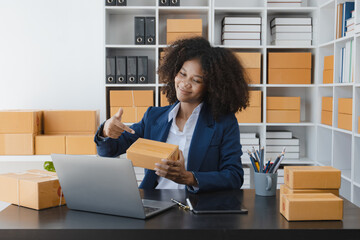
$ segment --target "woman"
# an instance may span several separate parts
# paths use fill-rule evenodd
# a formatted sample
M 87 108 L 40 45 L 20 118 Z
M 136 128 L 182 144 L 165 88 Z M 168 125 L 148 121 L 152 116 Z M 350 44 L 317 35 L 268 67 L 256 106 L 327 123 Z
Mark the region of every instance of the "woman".
M 180 159 L 176 161 L 168 161 L 163 159 L 161 164 L 156 164 L 155 170 L 145 170 L 145 176 L 139 188 L 147 189 L 182 188 L 186 186 L 188 190 L 193 192 L 226 189 L 239 189 L 243 183 L 243 171 L 241 161 L 241 150 L 239 128 L 234 113 L 247 107 L 249 95 L 247 83 L 244 78 L 243 70 L 237 58 L 228 49 L 211 47 L 207 40 L 200 38 L 194 38 L 177 41 L 166 49 L 166 55 L 158 71 L 159 77 L 165 84 L 163 91 L 171 105 L 164 107 L 149 107 L 143 118 L 139 123 L 133 124 L 130 128 L 121 123 L 122 109 L 115 115 L 100 126 L 95 138 L 99 156 L 115 157 L 126 152 L 127 148 L 139 137 L 180 145 Z

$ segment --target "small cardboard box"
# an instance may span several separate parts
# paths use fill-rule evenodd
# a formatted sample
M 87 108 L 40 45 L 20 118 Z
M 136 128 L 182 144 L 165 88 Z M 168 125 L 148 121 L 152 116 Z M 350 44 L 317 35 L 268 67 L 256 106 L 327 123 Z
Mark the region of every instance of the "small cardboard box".
M 99 110 L 51 110 L 49 111 L 44 111 L 44 134 L 49 135 L 82 134 L 94 134 L 97 130 L 99 126 Z
M 111 90 L 110 93 L 110 107 L 120 107 L 118 106 L 127 107 L 132 107 L 134 98 L 133 95 L 133 91 L 131 90 Z
M 247 83 L 250 84 L 261 84 L 261 69 L 259 68 L 245 68 L 244 71 L 245 71 L 245 75 L 247 79 Z
M 299 123 L 300 121 L 300 110 L 267 110 L 267 116 L 266 114 L 267 123 Z
M 281 195 L 280 200 L 280 213 L 289 221 L 300 221 L 323 220 L 342 220 L 343 216 L 343 200 L 333 194 L 329 193 L 313 193 L 307 194 L 285 194 Z
M 35 136 L 35 154 L 38 155 L 49 155 L 53 153 L 58 154 L 66 154 L 65 145 L 66 140 L 64 135 L 37 135 L 39 136 Z
M 338 101 L 338 113 L 348 114 L 351 115 L 352 113 L 352 98 L 339 98 Z
M 249 106 L 252 107 L 261 107 L 262 105 L 262 91 L 261 91 L 251 90 L 253 91 L 249 91 Z
M 169 104 L 169 103 L 166 97 L 166 94 L 165 94 L 161 92 L 160 93 L 160 106 L 163 107 L 164 106 L 168 106 Z
M 300 110 L 300 106 L 301 98 L 299 97 L 267 97 L 267 110 Z
M 338 113 L 338 128 L 345 129 L 345 130 L 352 131 L 352 114 L 350 114 Z
M 202 32 L 171 32 L 167 32 L 167 44 L 170 44 L 175 41 L 180 39 L 184 39 L 196 37 L 200 37 L 202 36 Z
M 4 201 L 10 203 L 38 210 L 48 208 L 65 204 L 65 200 L 62 193 L 57 175 L 54 173 L 41 170 L 29 170 L 22 173 L 16 173 L 0 174 L 0 201 Z
M 144 115 L 148 108 L 149 107 L 137 107 L 136 109 L 137 119 L 136 117 L 136 122 L 137 122 L 141 121 Z
M 143 115 L 146 111 L 149 108 L 147 107 L 122 107 L 123 108 L 123 112 L 122 119 L 121 119 L 123 123 L 133 123 L 137 122 L 141 120 Z M 111 117 L 114 116 L 119 109 L 120 107 L 111 107 Z
M 34 153 L 34 134 L 28 133 L 30 134 L 0 134 L 0 155 L 33 155 Z
M 270 52 L 268 55 L 269 69 L 279 68 L 282 69 L 288 68 L 289 69 L 311 69 L 312 65 L 311 52 Z
M 139 167 L 145 168 L 153 170 L 156 166 L 155 167 L 155 163 L 161 163 L 161 159 L 178 160 L 179 158 L 179 149 L 177 145 L 170 144 L 141 138 L 140 138 L 130 146 L 127 151 L 127 158 L 131 160 L 134 166 Z
M 332 116 L 333 112 L 332 111 L 328 111 L 322 110 L 321 113 L 321 123 L 327 125 L 332 126 Z
M 310 188 L 315 189 L 339 189 L 341 184 L 341 171 L 337 169 L 330 166 L 284 166 L 284 183 L 293 189 L 306 189 Z
M 183 32 L 192 33 L 197 33 L 202 32 L 202 19 L 167 19 L 167 33 L 185 33 Z
M 235 115 L 239 123 L 261 123 L 261 107 L 254 107 L 250 106 L 240 112 L 236 112 Z
M 334 55 L 329 55 L 331 56 L 325 56 L 324 59 L 324 69 L 328 70 L 332 70 L 334 67 Z
M 322 110 L 329 111 L 333 111 L 333 98 L 331 97 L 322 97 Z
M 66 154 L 81 155 L 96 155 L 97 153 L 96 145 L 94 141 L 94 135 L 69 135 L 67 136 L 66 137 Z
M 237 57 L 241 64 L 243 68 L 248 69 L 246 68 L 255 69 L 260 69 L 261 67 L 261 53 L 253 52 L 255 53 L 247 52 L 234 52 L 236 57 Z
M 333 69 L 324 69 L 323 72 L 323 82 L 324 84 L 328 84 L 333 83 Z
M 268 69 L 268 84 L 311 84 L 311 69 L 292 69 L 279 68 L 275 69 Z
M 283 184 L 281 185 L 280 186 L 280 195 L 285 194 L 289 194 L 314 193 L 331 193 L 337 196 L 339 196 L 339 189 L 293 189 L 286 185 L 287 184 Z
M 137 91 L 133 91 L 134 97 L 134 106 L 137 107 L 146 107 L 153 106 L 154 104 L 154 91 L 152 90 L 135 90 Z
M 43 111 L 19 110 L 9 110 L 7 111 L 0 111 L 0 134 L 7 134 L 24 133 L 41 134 L 43 130 L 43 126 L 42 122 L 43 118 Z

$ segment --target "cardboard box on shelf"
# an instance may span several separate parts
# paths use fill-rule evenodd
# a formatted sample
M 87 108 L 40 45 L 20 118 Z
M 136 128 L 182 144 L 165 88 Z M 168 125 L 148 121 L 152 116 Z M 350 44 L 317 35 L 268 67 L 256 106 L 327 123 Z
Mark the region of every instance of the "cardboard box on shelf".
M 329 111 L 333 111 L 333 98 L 331 97 L 322 97 L 322 110 Z
M 9 173 L 0 175 L 0 201 L 4 201 L 10 203 L 38 210 L 48 208 L 65 204 L 65 200 L 62 194 L 58 178 L 56 173 L 49 172 L 41 170 L 29 170 L 22 173 Z
M 312 69 L 311 52 L 270 52 L 268 55 L 269 69 L 287 69 L 285 68 L 292 69 Z
M 92 134 L 96 132 L 99 125 L 99 110 L 45 110 L 44 113 L 44 134 L 49 135 L 79 134 Z
M 268 69 L 268 84 L 311 84 L 311 69 Z
M 236 57 L 238 58 L 241 63 L 242 67 L 246 69 L 246 68 L 255 69 L 260 69 L 261 67 L 261 53 L 255 52 L 234 52 Z
M 324 59 L 324 69 L 329 70 L 331 69 L 331 71 L 334 67 L 334 55 L 329 55 L 331 56 L 325 56 Z
M 343 200 L 333 194 L 329 193 L 313 193 L 307 194 L 285 194 L 281 195 L 280 200 L 280 213 L 289 221 L 298 221 L 321 220 L 342 220 L 343 216 Z
M 30 133 L 26 134 L 0 134 L 0 155 L 33 155 L 34 153 L 34 134 Z
M 132 107 L 133 105 L 133 91 L 131 90 L 111 90 L 109 94 L 110 100 L 110 106 L 113 107 L 123 106 L 124 107 Z
M 179 149 L 177 145 L 170 144 L 141 138 L 140 138 L 130 146 L 127 151 L 127 158 L 131 160 L 134 166 L 139 167 L 145 168 L 153 170 L 155 167 L 155 163 L 161 163 L 161 159 L 178 160 L 179 158 Z
M 303 189 L 293 189 L 286 185 L 287 184 L 284 184 L 280 185 L 280 195 L 285 194 L 289 194 L 314 193 L 331 193 L 337 196 L 339 196 L 339 189 Z
M 338 101 L 338 113 L 348 114 L 351 115 L 352 113 L 352 98 L 339 98 Z
M 175 41 L 180 39 L 184 39 L 196 37 L 200 37 L 202 36 L 202 32 L 167 32 L 167 36 L 166 40 L 167 44 L 170 44 Z
M 67 135 L 66 138 L 66 154 L 83 155 L 93 155 L 97 154 L 96 145 L 94 142 L 94 135 Z
M 261 107 L 252 107 L 250 106 L 240 112 L 236 112 L 235 115 L 239 123 L 261 123 Z
M 139 121 L 142 119 L 143 115 L 146 111 L 149 108 L 147 107 L 122 107 L 123 109 L 122 122 L 125 123 L 134 123 Z M 115 115 L 116 113 L 120 108 L 121 107 L 111 107 L 111 117 Z
M 328 111 L 322 110 L 321 113 L 321 123 L 327 125 L 332 126 L 332 116 L 333 112 L 332 111 Z
M 262 105 L 262 91 L 252 90 L 253 91 L 249 91 L 249 106 L 252 107 L 261 107 Z
M 135 90 L 137 91 L 133 91 L 134 97 L 134 106 L 137 107 L 146 107 L 153 106 L 154 104 L 154 91 L 152 90 Z
M 352 114 L 350 114 L 338 113 L 338 128 L 345 129 L 345 130 L 352 131 Z
M 261 69 L 259 68 L 245 68 L 244 70 L 246 79 L 248 84 L 261 84 Z
M 191 33 L 189 32 L 194 32 L 199 33 L 197 32 L 202 32 L 202 19 L 167 19 L 167 33 L 173 33 L 186 32 Z
M 267 97 L 267 110 L 300 110 L 300 102 L 301 98 L 299 97 Z
M 160 94 L 160 105 L 161 107 L 166 106 L 170 105 L 169 104 L 169 103 L 166 97 L 166 94 L 163 94 L 161 91 Z
M 65 148 L 66 137 L 63 135 L 37 135 L 39 136 L 35 136 L 35 154 L 38 155 L 49 155 L 53 153 L 58 154 L 64 154 L 66 153 Z
M 267 110 L 267 116 L 266 114 L 267 123 L 299 123 L 300 121 L 300 110 Z
M 284 166 L 284 183 L 293 189 L 306 189 L 310 188 L 317 189 L 339 189 L 341 184 L 341 171 L 337 169 L 330 166 Z
M 328 84 L 333 83 L 333 69 L 324 69 L 323 72 L 323 82 L 324 84 Z
M 43 111 L 31 110 L 9 110 L 5 111 L 0 111 L 0 134 L 28 133 L 37 134 L 41 134 L 43 130 L 43 123 L 42 125 L 43 117 Z

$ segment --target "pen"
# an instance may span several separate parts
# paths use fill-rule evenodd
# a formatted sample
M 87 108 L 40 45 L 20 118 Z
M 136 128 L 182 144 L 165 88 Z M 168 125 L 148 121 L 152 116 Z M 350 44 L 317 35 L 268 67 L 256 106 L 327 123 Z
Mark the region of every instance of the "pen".
M 189 206 L 189 210 L 192 211 L 193 209 L 192 205 L 189 199 L 190 198 L 186 198 L 187 205 Z
M 185 205 L 178 201 L 172 198 L 171 197 L 171 201 L 175 203 L 181 207 L 182 208 L 186 210 L 189 210 L 190 208 L 190 207 Z
M 251 153 L 248 149 L 247 151 L 250 158 L 250 160 L 253 166 L 255 172 L 259 172 L 258 171 L 257 167 L 256 162 Z

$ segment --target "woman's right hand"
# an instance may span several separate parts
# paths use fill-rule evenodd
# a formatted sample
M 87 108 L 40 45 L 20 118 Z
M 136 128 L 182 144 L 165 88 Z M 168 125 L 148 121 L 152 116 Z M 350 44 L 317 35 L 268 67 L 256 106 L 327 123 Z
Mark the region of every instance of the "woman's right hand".
M 115 139 L 116 139 L 125 131 L 129 132 L 130 133 L 135 134 L 135 131 L 127 126 L 121 122 L 122 114 L 123 114 L 123 110 L 124 109 L 120 108 L 117 113 L 105 122 L 103 130 L 103 133 L 102 133 L 104 137 L 109 137 Z

